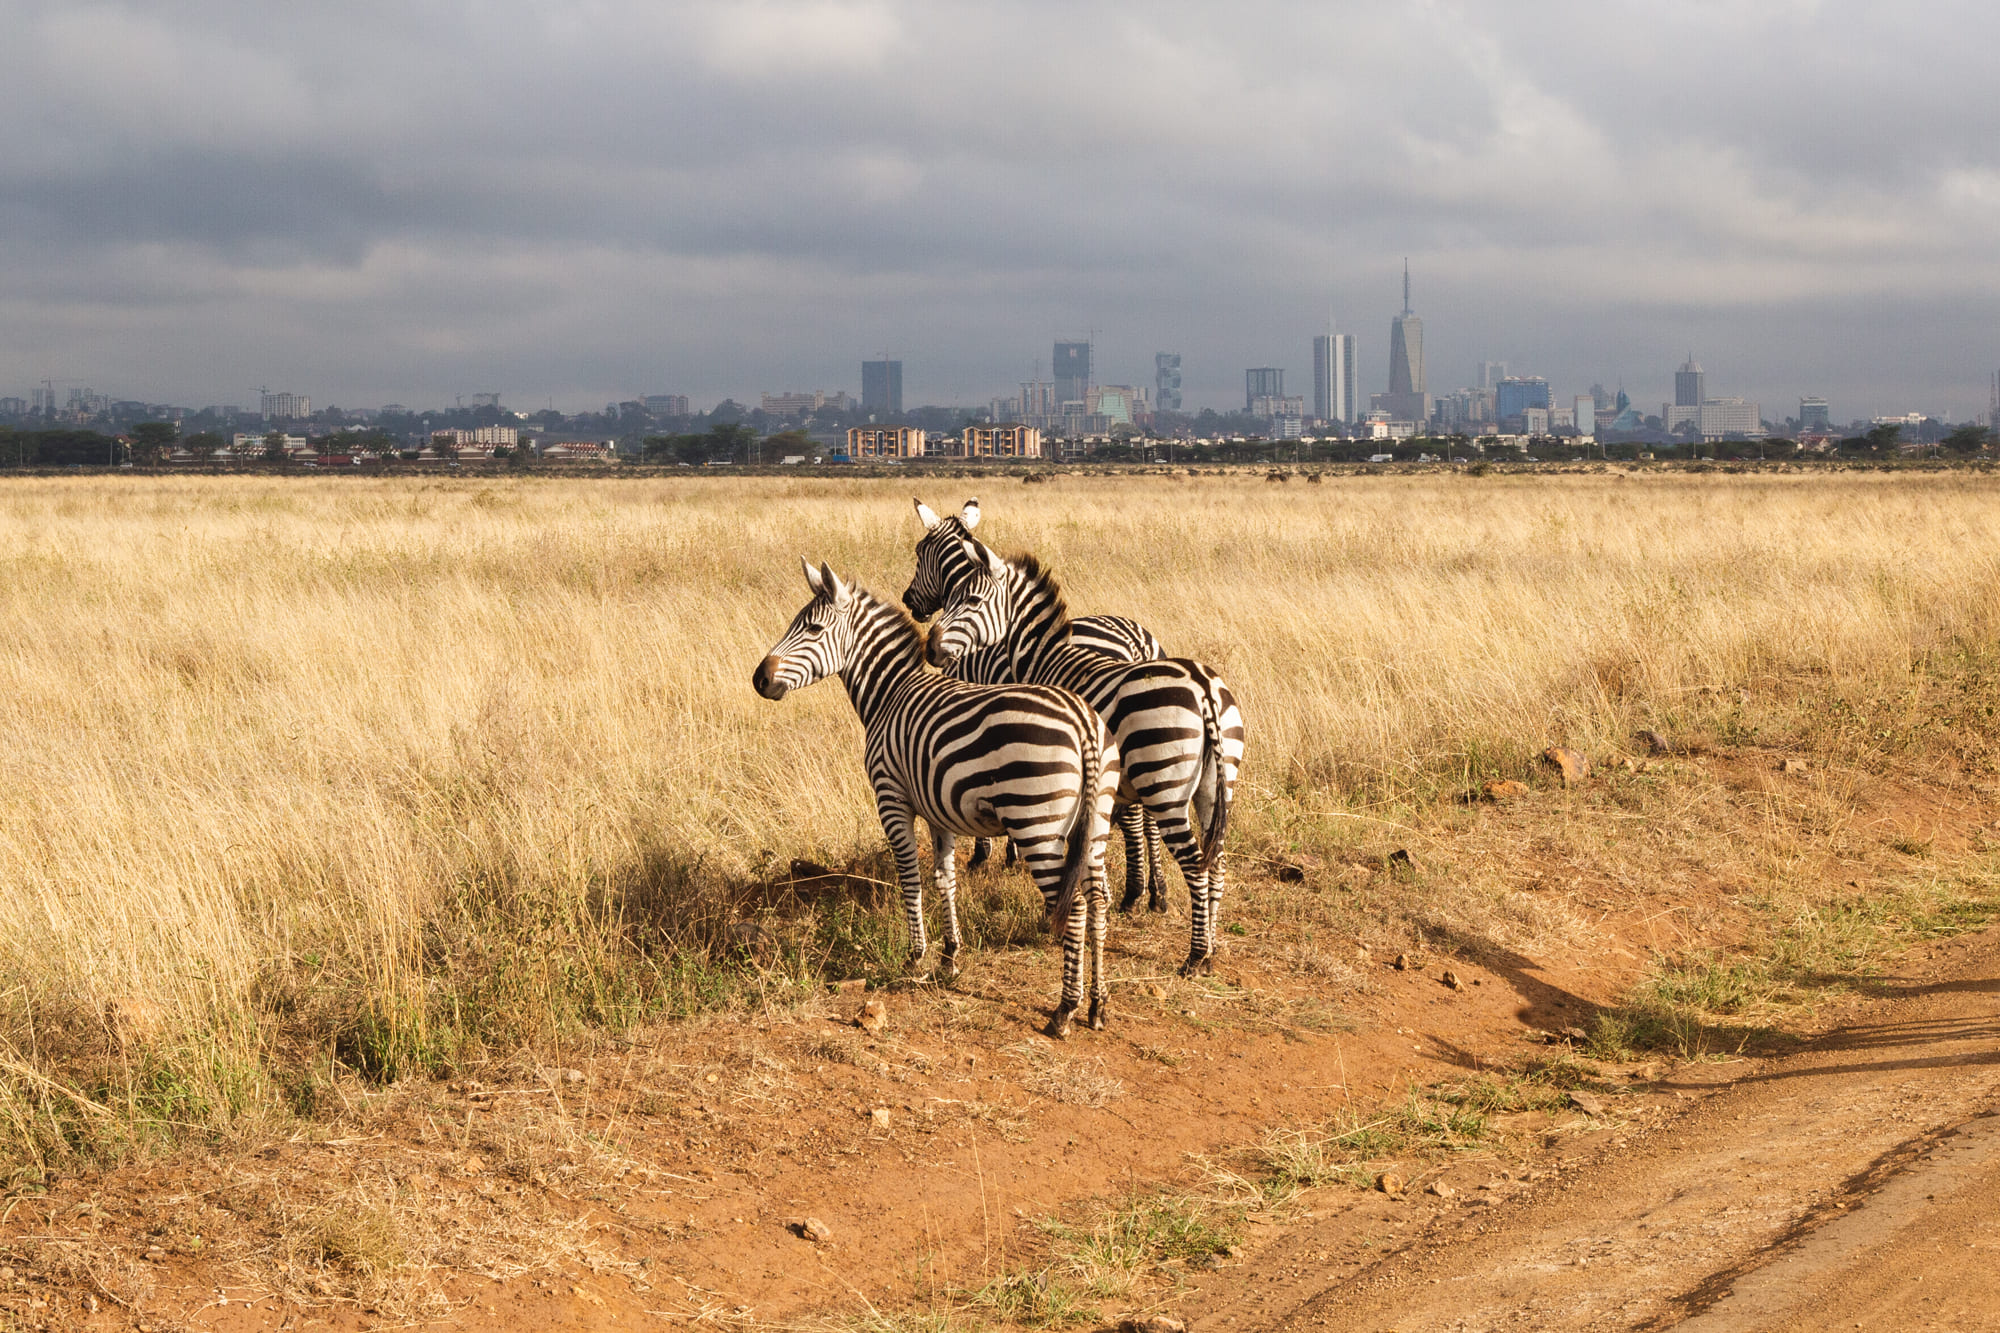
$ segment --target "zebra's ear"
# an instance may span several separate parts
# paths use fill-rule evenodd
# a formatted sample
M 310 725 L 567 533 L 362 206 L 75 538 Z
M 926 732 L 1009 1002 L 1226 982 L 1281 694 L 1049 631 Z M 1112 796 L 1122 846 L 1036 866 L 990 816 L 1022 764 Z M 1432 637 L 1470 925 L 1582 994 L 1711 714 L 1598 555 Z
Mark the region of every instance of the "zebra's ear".
M 917 514 L 927 530 L 934 530 L 943 520 L 920 499 L 915 499 L 914 502 Z
M 825 587 L 820 570 L 816 568 L 809 560 L 802 557 L 802 564 L 808 586 L 815 596 L 822 595 Z
M 837 607 L 846 604 L 850 597 L 850 588 L 831 569 L 828 564 L 822 563 L 820 570 L 827 592 Z
M 962 525 L 969 531 L 977 527 L 981 516 L 979 502 L 976 497 L 968 500 L 963 507 L 959 516 Z

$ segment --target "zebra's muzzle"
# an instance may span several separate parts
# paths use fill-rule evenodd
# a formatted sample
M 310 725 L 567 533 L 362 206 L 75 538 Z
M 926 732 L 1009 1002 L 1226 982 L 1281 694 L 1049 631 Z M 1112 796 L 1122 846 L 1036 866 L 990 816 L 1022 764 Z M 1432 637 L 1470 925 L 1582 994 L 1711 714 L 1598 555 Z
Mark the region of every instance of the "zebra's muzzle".
M 753 674 L 753 684 L 758 693 L 764 698 L 775 701 L 783 699 L 788 692 L 788 686 L 776 678 L 776 672 L 782 664 L 782 659 L 770 655 L 761 662 Z

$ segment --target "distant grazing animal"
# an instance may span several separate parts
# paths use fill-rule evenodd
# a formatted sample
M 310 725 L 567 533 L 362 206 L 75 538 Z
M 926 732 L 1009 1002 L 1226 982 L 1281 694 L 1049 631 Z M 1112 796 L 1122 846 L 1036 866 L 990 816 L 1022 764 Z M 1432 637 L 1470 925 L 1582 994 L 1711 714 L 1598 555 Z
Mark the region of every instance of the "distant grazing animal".
M 1121 768 L 1118 750 L 1096 712 L 1070 690 L 1036 685 L 974 685 L 925 671 L 921 632 L 903 611 L 838 578 L 828 566 L 804 568 L 813 596 L 756 669 L 752 684 L 772 701 L 830 675 L 840 675 L 865 732 L 865 760 L 882 824 L 895 858 L 911 940 L 913 971 L 922 972 L 929 952 L 923 915 L 916 819 L 927 822 L 933 843 L 934 876 L 946 919 L 941 971 L 954 975 L 961 941 L 955 906 L 955 836 L 1010 837 L 1044 896 L 1051 931 L 1061 935 L 1064 956 L 1062 996 L 1047 1031 L 1066 1037 L 1081 999 L 1080 975 L 1086 943 L 1090 946 L 1092 981 L 1088 1026 L 1102 1028 L 1109 1010 L 1103 957 L 1107 913 L 1102 851 Z
M 1223 878 L 1222 853 L 1236 776 L 1245 749 L 1242 719 L 1229 688 L 1208 668 L 1183 658 L 1124 664 L 1075 647 L 1067 634 L 1067 611 L 1059 586 L 1031 555 L 1006 561 L 971 537 L 960 540 L 976 572 L 957 586 L 931 625 L 925 652 L 933 664 L 944 665 L 977 648 L 1004 644 L 1015 679 L 1076 690 L 1100 712 L 1119 747 L 1124 769 L 1118 802 L 1141 804 L 1154 819 L 1189 884 L 1192 944 L 1182 974 L 1212 972 Z M 1202 826 L 1199 840 L 1187 814 L 1191 803 Z
M 979 525 L 981 514 L 978 498 L 970 498 L 956 516 L 941 517 L 919 499 L 913 502 L 926 531 L 916 547 L 917 568 L 903 596 L 904 605 L 921 621 L 934 615 L 955 587 L 974 572 L 959 543 Z M 1117 815 L 1126 853 L 1126 886 L 1118 910 L 1130 911 L 1144 891 L 1151 911 L 1166 911 L 1165 852 L 1157 826 L 1141 807 L 1126 806 Z M 1078 618 L 1070 622 L 1071 643 L 1118 661 L 1149 661 L 1167 656 L 1156 637 L 1133 619 L 1109 615 Z M 948 675 L 975 682 L 996 684 L 1012 682 L 1003 649 L 971 651 L 946 669 Z M 977 840 L 967 868 L 981 867 L 990 855 L 990 840 Z M 1007 864 L 1014 864 L 1014 848 L 1008 847 Z

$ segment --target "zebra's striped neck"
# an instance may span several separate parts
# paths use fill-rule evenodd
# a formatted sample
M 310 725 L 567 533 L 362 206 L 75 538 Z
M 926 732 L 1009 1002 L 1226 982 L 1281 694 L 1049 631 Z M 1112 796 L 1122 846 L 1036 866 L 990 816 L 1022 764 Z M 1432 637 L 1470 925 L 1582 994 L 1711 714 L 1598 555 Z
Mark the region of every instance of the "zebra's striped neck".
M 852 621 L 855 631 L 852 650 L 839 674 L 864 727 L 870 724 L 900 683 L 923 672 L 922 640 L 912 619 L 900 609 L 881 600 L 865 590 L 856 587 Z
M 1005 639 L 1017 680 L 1036 680 L 1035 668 L 1051 652 L 1067 644 L 1070 624 L 1066 603 L 1058 583 L 1031 555 L 1009 560 L 1003 595 L 1006 599 L 1009 630 Z

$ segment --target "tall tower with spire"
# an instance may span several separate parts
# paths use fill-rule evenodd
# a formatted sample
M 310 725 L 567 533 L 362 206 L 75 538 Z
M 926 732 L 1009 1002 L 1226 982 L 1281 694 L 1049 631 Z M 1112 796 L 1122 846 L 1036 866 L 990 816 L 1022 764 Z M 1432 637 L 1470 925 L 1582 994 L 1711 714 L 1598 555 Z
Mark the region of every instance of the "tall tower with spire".
M 1405 258 L 1403 281 L 1403 312 L 1392 320 L 1390 343 L 1389 387 L 1384 405 L 1396 419 L 1419 421 L 1427 420 L 1430 413 L 1429 395 L 1426 390 L 1422 323 L 1412 310 L 1408 262 Z

